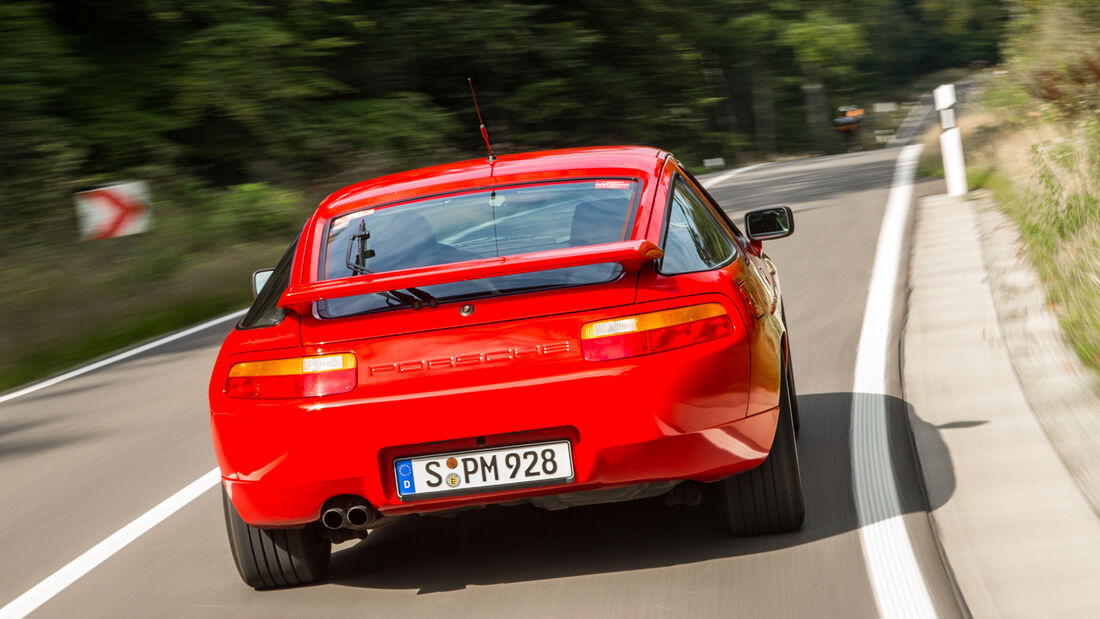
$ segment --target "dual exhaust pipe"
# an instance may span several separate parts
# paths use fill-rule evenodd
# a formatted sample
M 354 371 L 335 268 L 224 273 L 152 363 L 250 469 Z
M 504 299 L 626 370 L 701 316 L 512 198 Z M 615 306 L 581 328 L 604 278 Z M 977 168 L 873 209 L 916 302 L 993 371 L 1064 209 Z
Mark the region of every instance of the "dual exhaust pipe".
M 321 517 L 321 522 L 327 529 L 336 530 L 345 528 L 350 529 L 364 530 L 378 518 L 378 513 L 367 504 L 357 503 L 349 506 L 335 506 L 324 510 Z

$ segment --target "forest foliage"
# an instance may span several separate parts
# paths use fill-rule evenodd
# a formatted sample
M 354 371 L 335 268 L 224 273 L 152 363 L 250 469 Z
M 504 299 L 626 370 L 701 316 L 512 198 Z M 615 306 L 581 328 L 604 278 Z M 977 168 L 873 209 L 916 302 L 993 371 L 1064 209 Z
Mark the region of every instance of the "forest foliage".
M 1100 376 L 1100 4 L 1092 0 L 1038 0 L 1021 3 L 1002 42 L 1004 61 L 998 74 L 987 81 L 984 110 L 963 121 L 970 175 L 991 189 L 999 206 L 1014 218 L 1044 285 L 1050 305 L 1082 360 Z M 974 125 L 968 136 L 965 124 Z
M 69 242 L 76 237 L 71 193 L 118 179 L 141 178 L 152 181 L 154 195 L 203 219 L 232 218 L 223 204 L 250 204 L 266 186 L 284 203 L 286 190 L 313 200 L 349 181 L 396 169 L 475 155 L 482 148 L 465 79 L 472 76 L 493 138 L 500 152 L 591 144 L 640 143 L 672 149 L 689 162 L 720 155 L 731 161 L 780 151 L 828 151 L 828 122 L 832 108 L 882 92 L 936 68 L 999 60 L 999 37 L 1012 6 L 996 0 L 686 0 L 676 3 L 640 0 L 594 3 L 576 1 L 342 0 L 67 0 L 8 0 L 0 10 L 0 257 L 29 244 Z
M 485 154 L 465 78 L 472 77 L 497 153 L 618 142 L 669 148 L 690 166 L 712 156 L 737 164 L 785 153 L 830 152 L 840 145 L 828 127 L 836 105 L 867 104 L 931 70 L 999 60 L 1001 33 L 1022 0 L 624 0 L 609 2 L 521 0 L 420 0 L 3 0 L 0 4 L 0 284 L 0 321 L 14 327 L 0 331 L 0 391 L 150 337 L 248 304 L 250 271 L 271 266 L 321 198 L 344 185 L 388 172 Z M 145 180 L 153 196 L 153 228 L 141 235 L 80 243 L 72 193 L 125 180 Z

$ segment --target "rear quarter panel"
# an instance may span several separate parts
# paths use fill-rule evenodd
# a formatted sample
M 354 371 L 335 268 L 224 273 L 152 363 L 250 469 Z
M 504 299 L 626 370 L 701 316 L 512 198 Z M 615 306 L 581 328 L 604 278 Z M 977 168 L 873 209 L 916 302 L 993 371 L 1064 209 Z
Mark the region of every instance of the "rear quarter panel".
M 660 246 L 674 174 L 679 174 L 701 195 L 707 198 L 715 219 L 733 241 L 739 256 L 726 267 L 710 271 L 663 277 L 653 269 L 644 270 L 639 283 L 638 302 L 678 295 L 715 292 L 728 296 L 737 308 L 747 330 L 750 347 L 750 368 L 747 387 L 747 415 L 755 415 L 778 407 L 785 349 L 785 328 L 781 319 L 777 284 L 773 282 L 764 262 L 747 247 L 741 244 L 717 202 L 670 157 L 657 183 L 658 189 L 646 238 Z

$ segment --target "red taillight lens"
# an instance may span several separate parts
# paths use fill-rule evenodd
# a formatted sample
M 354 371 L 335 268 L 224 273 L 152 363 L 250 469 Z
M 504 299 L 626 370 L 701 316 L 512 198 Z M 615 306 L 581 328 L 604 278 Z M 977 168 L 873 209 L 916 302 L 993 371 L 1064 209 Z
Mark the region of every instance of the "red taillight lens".
M 338 354 L 310 357 L 237 363 L 230 370 L 226 386 L 227 396 L 237 398 L 292 398 L 315 397 L 344 393 L 353 390 L 357 383 L 357 364 L 354 354 Z
M 618 359 L 669 350 L 723 337 L 733 333 L 733 326 L 725 309 L 718 302 L 643 314 L 585 324 L 582 328 L 581 340 L 584 359 L 592 361 Z

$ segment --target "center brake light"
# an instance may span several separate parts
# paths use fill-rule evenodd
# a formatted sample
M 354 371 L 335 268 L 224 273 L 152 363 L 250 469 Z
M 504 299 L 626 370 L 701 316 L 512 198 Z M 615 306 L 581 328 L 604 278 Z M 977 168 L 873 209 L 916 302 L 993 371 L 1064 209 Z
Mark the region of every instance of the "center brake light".
M 590 361 L 609 360 L 643 355 L 673 349 L 722 337 L 732 334 L 733 326 L 725 308 L 717 302 L 647 313 L 588 323 L 583 326 L 581 332 L 582 347 L 584 358 Z
M 226 386 L 227 396 L 237 398 L 292 398 L 317 397 L 348 392 L 355 388 L 357 381 L 357 363 L 354 353 L 339 354 L 237 363 L 231 367 Z

